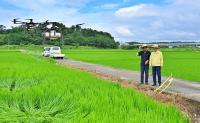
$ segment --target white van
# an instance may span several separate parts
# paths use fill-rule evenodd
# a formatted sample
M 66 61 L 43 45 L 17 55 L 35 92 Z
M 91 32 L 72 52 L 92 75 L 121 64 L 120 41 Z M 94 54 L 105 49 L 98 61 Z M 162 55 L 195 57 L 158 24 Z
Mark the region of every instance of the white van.
M 64 59 L 65 55 L 61 53 L 61 48 L 56 46 L 52 46 L 54 47 L 45 47 L 44 49 L 43 56 L 48 57 L 59 59 Z
M 45 47 L 43 52 L 42 55 L 42 56 L 47 57 L 51 56 L 50 55 L 50 47 Z

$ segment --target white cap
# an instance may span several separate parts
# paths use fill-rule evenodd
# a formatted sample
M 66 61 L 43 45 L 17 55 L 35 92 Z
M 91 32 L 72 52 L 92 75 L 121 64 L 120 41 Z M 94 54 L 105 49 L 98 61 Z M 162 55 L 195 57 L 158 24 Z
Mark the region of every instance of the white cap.
M 141 48 L 148 47 L 148 45 L 147 44 L 143 44 L 141 47 Z
M 159 48 L 159 45 L 157 44 L 155 44 L 151 47 L 154 48 Z

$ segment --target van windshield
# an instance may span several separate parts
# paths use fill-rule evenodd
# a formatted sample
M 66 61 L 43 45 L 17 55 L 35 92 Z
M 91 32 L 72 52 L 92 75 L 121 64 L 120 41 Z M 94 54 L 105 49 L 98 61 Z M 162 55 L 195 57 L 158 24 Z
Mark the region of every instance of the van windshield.
M 47 51 L 50 51 L 50 48 L 46 48 L 43 50 Z
M 53 47 L 52 50 L 59 50 L 59 48 L 57 47 Z

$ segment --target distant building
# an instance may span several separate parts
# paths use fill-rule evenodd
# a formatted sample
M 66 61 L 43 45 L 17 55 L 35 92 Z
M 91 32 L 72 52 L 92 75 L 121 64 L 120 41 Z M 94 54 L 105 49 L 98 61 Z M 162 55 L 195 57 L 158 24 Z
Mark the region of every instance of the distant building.
M 160 42 L 162 41 L 158 42 L 153 42 L 149 43 L 141 42 L 143 43 L 139 42 L 127 42 L 127 44 L 134 46 L 141 46 L 142 44 L 146 44 L 150 46 L 154 44 L 157 44 L 162 47 L 174 48 L 175 47 L 196 47 L 200 48 L 200 40 L 199 42 L 195 41 L 197 42 L 193 42 L 179 41 L 173 41 L 169 42 L 165 41 Z

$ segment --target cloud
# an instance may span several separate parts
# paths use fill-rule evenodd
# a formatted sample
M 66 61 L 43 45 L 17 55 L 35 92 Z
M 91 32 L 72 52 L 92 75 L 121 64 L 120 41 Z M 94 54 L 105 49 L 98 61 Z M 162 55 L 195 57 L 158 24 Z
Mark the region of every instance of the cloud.
M 126 27 L 120 26 L 119 27 L 115 27 L 117 28 L 115 29 L 117 34 L 120 36 L 124 37 L 128 37 L 133 36 L 133 32 L 131 32 L 131 30 Z
M 157 16 L 156 6 L 155 6 L 151 4 L 142 4 L 138 5 L 135 5 L 130 7 L 122 8 L 116 11 L 115 14 L 118 18 L 122 18 L 125 19 L 134 17 L 138 17 L 153 16 Z
M 200 22 L 197 20 L 200 20 L 200 1 L 198 0 L 191 1 L 179 0 L 170 0 L 167 4 L 160 6 L 161 5 L 146 4 L 142 4 L 131 6 L 125 8 L 121 8 L 115 12 L 115 15 L 119 22 L 117 23 L 123 23 L 129 28 L 131 28 L 135 30 L 135 31 L 134 35 L 128 38 L 124 38 L 131 41 L 132 40 L 200 40 Z

